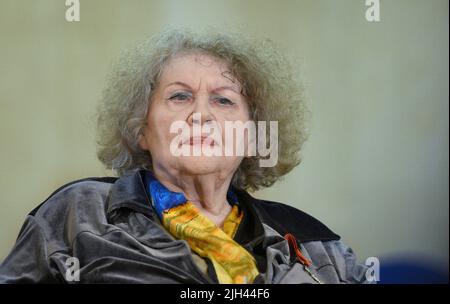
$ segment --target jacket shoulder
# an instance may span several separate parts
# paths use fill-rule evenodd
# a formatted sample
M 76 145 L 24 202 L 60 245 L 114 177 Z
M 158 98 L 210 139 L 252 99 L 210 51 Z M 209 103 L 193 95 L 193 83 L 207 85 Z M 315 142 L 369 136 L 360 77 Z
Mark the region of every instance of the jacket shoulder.
M 245 195 L 246 199 L 251 201 L 253 206 L 258 212 L 262 218 L 262 221 L 270 226 L 283 236 L 288 233 L 292 233 L 299 242 L 320 241 L 326 241 L 339 240 L 340 236 L 336 234 L 320 221 L 312 216 L 296 208 L 283 203 L 272 201 L 258 199 L 254 198 L 245 191 L 241 191 L 241 195 Z
M 118 179 L 115 177 L 88 177 L 90 178 L 85 178 L 73 181 L 63 185 L 56 190 L 45 200 L 32 210 L 28 215 L 35 216 L 37 212 L 41 209 L 54 198 L 67 192 L 78 192 L 84 194 L 86 194 L 94 188 L 97 188 L 103 184 L 112 184 Z M 96 186 L 92 187 L 93 183 Z

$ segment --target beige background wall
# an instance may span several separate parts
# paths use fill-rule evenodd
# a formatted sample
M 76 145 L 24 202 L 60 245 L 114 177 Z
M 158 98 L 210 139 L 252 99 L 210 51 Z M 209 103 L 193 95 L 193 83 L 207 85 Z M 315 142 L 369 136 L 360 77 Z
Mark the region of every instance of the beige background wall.
M 369 24 L 364 17 L 366 8 L 363 0 L 249 1 L 157 1 L 81 0 L 81 22 L 65 22 L 65 6 L 63 0 L 0 0 L 0 260 L 4 258 L 12 246 L 27 213 L 59 186 L 74 179 L 105 174 L 95 155 L 93 114 L 110 64 L 122 50 L 145 36 L 170 26 L 201 28 L 213 25 L 220 28 L 239 27 L 249 34 L 271 38 L 288 54 L 302 63 L 301 72 L 306 82 L 310 108 L 313 114 L 310 138 L 303 151 L 304 163 L 273 188 L 258 192 L 257 196 L 289 203 L 312 214 L 326 223 L 354 248 L 360 258 L 398 253 L 416 253 L 448 263 L 449 156 L 448 21 L 448 0 L 381 0 L 381 22 Z

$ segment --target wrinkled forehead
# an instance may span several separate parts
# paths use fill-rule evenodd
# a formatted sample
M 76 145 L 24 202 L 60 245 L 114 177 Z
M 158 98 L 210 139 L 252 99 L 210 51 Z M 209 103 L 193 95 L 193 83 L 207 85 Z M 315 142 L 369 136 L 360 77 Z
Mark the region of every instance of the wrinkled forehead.
M 236 76 L 232 72 L 229 63 L 223 59 L 205 53 L 200 51 L 183 51 L 172 56 L 164 65 L 160 73 L 158 83 L 162 84 L 174 81 L 189 82 L 194 82 L 200 80 L 198 79 L 206 78 L 218 85 L 230 85 L 235 86 L 237 91 L 242 91 L 242 87 Z

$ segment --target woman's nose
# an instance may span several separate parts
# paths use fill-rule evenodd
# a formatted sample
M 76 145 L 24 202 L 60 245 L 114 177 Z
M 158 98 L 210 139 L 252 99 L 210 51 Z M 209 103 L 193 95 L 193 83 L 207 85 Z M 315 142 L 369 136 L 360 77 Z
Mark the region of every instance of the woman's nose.
M 210 108 L 208 96 L 203 96 L 205 97 L 198 97 L 195 101 L 195 105 L 192 112 L 189 116 L 187 121 L 189 125 L 198 124 L 202 125 L 203 123 L 211 121 L 214 119 L 213 115 Z

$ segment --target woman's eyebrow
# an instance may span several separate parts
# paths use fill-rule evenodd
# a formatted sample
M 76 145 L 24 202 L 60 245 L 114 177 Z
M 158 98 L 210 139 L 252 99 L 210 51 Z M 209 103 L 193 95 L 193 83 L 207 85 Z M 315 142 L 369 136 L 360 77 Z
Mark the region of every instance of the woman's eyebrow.
M 166 88 L 173 85 L 177 85 L 182 86 L 191 90 L 192 88 L 187 84 L 183 82 L 179 81 L 175 81 L 175 82 L 170 83 L 164 87 L 166 87 Z
M 227 85 L 223 85 L 225 86 L 220 86 L 216 88 L 213 89 L 212 92 L 216 92 L 224 90 L 230 90 L 237 94 L 241 94 L 238 87 L 237 86 Z M 165 86 L 165 88 L 167 88 L 174 85 L 182 86 L 190 90 L 192 90 L 191 86 L 183 82 L 179 81 L 174 81 L 176 82 L 172 82 Z
M 222 86 L 218 87 L 212 90 L 212 92 L 215 92 L 223 90 L 230 90 L 236 93 L 237 94 L 241 94 L 237 87 L 235 86 Z

